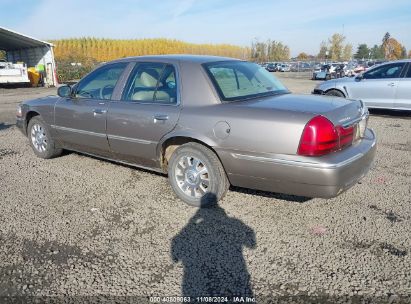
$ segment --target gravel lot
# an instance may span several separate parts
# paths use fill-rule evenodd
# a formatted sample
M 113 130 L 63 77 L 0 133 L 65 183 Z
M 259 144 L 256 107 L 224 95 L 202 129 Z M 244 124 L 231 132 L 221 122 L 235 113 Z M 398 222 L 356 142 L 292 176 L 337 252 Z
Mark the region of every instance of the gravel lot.
M 291 296 L 297 302 L 345 302 L 351 297 L 367 299 L 368 303 L 411 303 L 411 285 L 411 163 L 411 117 L 403 113 L 374 111 L 369 123 L 378 135 L 378 150 L 375 164 L 369 174 L 354 188 L 334 199 L 309 199 L 243 189 L 231 189 L 218 208 L 201 210 L 187 206 L 175 198 L 165 176 L 68 152 L 61 157 L 46 161 L 35 157 L 27 141 L 13 125 L 15 106 L 19 101 L 55 93 L 57 89 L 21 88 L 0 90 L 0 302 L 6 301 L 5 296 L 70 296 L 77 301 L 102 299 L 103 294 L 121 302 L 144 303 L 147 296 L 217 295 L 242 294 L 255 295 L 257 303 L 289 301 Z M 309 93 L 316 83 L 310 80 L 289 78 L 279 75 L 293 92 Z

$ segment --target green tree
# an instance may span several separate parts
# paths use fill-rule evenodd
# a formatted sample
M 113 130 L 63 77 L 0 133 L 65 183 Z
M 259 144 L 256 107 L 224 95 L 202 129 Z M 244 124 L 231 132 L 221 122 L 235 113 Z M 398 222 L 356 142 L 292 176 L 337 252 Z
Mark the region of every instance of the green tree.
M 370 50 L 371 54 L 371 58 L 374 59 L 383 59 L 384 57 L 384 53 L 381 47 L 382 46 L 374 45 Z
M 370 54 L 370 50 L 367 45 L 368 44 L 360 44 L 358 47 L 356 54 L 353 56 L 357 59 L 365 59 L 369 58 Z

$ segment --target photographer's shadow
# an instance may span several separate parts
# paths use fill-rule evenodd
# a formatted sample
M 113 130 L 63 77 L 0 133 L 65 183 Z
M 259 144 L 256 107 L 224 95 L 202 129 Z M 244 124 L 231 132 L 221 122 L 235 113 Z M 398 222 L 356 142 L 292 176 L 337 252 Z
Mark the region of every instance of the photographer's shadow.
M 184 228 L 173 238 L 171 246 L 171 254 L 174 262 L 181 262 L 184 267 L 184 273 L 182 285 L 182 295 L 194 297 L 199 296 L 243 296 L 254 297 L 247 268 L 243 255 L 243 246 L 250 248 L 255 248 L 256 240 L 254 231 L 240 220 L 228 216 L 223 208 L 217 207 L 199 209 Z

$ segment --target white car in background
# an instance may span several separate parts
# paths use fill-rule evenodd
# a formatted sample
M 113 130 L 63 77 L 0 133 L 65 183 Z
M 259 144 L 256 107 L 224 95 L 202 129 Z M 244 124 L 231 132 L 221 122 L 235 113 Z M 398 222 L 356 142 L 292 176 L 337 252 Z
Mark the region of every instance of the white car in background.
M 281 64 L 279 65 L 278 66 L 278 71 L 283 72 L 290 72 L 290 66 L 287 64 Z

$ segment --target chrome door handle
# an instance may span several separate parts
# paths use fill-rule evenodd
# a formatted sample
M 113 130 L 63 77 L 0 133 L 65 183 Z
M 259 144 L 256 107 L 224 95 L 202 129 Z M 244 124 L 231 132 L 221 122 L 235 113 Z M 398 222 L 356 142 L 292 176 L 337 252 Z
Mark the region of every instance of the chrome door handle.
M 99 115 L 105 114 L 107 111 L 108 110 L 99 109 L 95 109 L 94 108 L 93 113 L 94 116 Z
M 395 83 L 391 82 L 393 83 L 390 83 L 387 85 L 392 87 L 395 86 Z
M 169 116 L 167 115 L 161 114 L 158 114 L 154 115 L 154 123 L 156 123 L 158 121 L 165 121 L 169 119 Z

